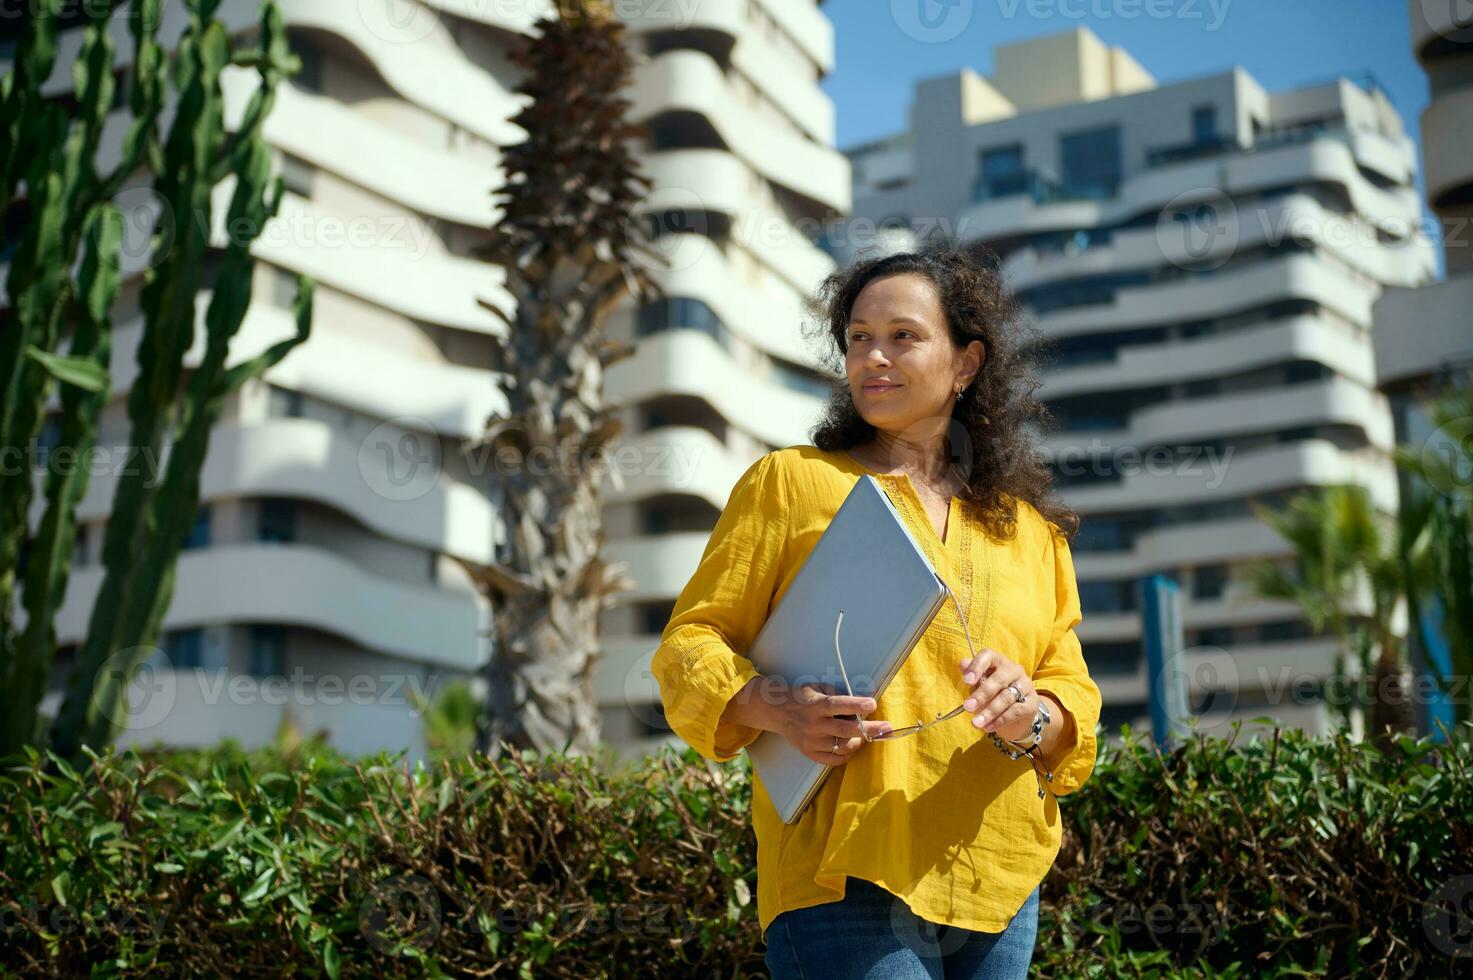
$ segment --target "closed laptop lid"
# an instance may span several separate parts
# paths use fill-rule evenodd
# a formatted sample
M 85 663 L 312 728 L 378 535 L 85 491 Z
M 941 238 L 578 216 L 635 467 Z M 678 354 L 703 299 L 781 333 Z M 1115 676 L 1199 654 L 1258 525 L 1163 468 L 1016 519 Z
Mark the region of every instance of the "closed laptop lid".
M 948 591 L 879 483 L 867 474 L 859 478 L 757 636 L 747 656 L 763 675 L 781 678 L 790 685 L 806 683 L 830 684 L 841 693 L 846 688 L 833 649 L 838 610 L 844 611 L 840 637 L 848 678 L 855 695 L 879 697 L 944 602 Z M 778 732 L 764 732 L 747 747 L 755 769 L 785 824 L 795 821 L 832 767 L 808 759 Z

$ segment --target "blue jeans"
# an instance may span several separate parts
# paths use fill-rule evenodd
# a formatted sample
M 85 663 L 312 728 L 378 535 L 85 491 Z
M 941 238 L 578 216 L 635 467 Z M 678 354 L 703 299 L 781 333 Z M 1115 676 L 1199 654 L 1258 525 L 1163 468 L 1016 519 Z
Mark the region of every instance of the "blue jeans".
M 886 978 L 925 980 L 1015 980 L 1027 977 L 1037 933 L 1039 891 L 1036 887 L 1002 933 L 990 933 L 931 923 L 915 915 L 902 900 L 868 880 L 848 876 L 843 900 L 780 913 L 768 926 L 765 962 L 774 980 L 880 980 Z

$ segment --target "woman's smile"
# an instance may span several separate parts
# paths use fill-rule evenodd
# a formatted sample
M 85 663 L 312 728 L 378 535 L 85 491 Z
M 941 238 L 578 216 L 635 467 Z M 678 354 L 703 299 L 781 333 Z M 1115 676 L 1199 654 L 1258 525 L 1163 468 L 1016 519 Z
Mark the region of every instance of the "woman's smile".
M 869 394 L 881 394 L 896 390 L 902 386 L 901 384 L 892 382 L 872 381 L 865 381 L 862 386 L 862 390 Z

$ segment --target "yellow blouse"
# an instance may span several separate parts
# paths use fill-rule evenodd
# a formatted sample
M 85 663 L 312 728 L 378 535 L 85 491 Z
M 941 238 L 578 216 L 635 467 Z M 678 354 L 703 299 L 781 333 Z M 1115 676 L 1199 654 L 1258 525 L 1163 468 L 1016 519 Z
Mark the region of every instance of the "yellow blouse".
M 953 497 L 943 544 L 907 476 L 869 471 L 846 453 L 799 445 L 773 451 L 751 465 L 735 485 L 693 575 L 680 595 L 652 663 L 670 727 L 705 758 L 728 762 L 761 733 L 755 728 L 718 722 L 728 702 L 758 671 L 744 654 L 861 473 L 880 482 L 941 578 L 956 592 L 977 649 L 994 648 L 1024 666 L 1038 690 L 1054 695 L 1075 723 L 1072 745 L 1053 754 L 1054 778 L 1043 801 L 1028 758 L 1010 759 L 964 714 L 909 737 L 862 745 L 846 764 L 833 771 L 795 824 L 783 824 L 755 770 L 751 813 L 758 846 L 758 916 L 763 935 L 778 913 L 842 899 L 846 874 L 871 881 L 903 899 L 914 913 L 930 922 L 1000 932 L 1051 867 L 1061 843 L 1061 822 L 1056 799 L 1080 787 L 1094 768 L 1101 693 L 1087 670 L 1075 628 L 1082 618 L 1068 541 L 1030 504 L 1020 503 L 1014 538 L 995 542 L 985 532 L 970 502 Z M 904 725 L 952 710 L 970 693 L 959 668 L 968 648 L 954 604 L 946 603 L 867 717 Z

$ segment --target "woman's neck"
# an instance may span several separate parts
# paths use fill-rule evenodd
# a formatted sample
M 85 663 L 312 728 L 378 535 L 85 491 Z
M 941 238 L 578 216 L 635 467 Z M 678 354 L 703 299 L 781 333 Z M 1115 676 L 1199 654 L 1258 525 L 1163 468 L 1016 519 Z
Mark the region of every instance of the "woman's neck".
M 875 438 L 867 447 L 872 457 L 883 461 L 886 465 L 903 472 L 915 481 L 921 481 L 930 487 L 946 482 L 954 468 L 945 451 L 944 440 L 940 435 L 921 440 L 904 437 L 876 428 Z

